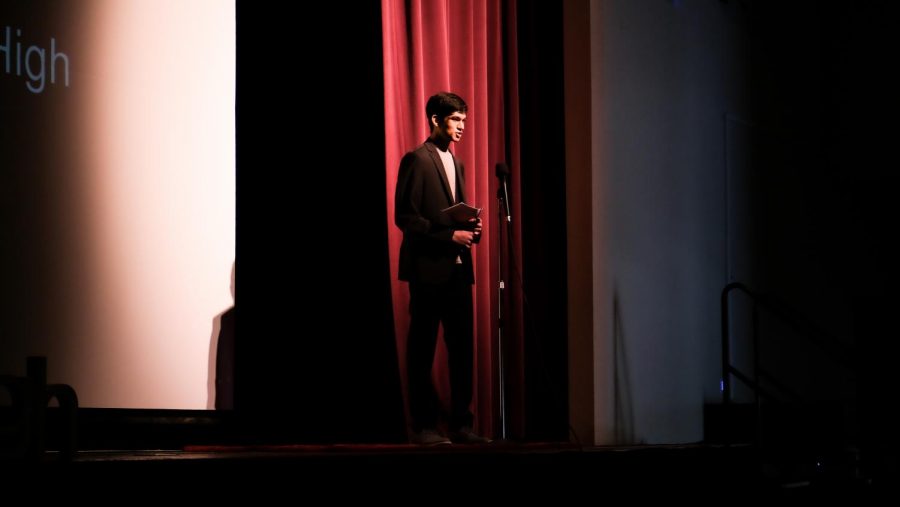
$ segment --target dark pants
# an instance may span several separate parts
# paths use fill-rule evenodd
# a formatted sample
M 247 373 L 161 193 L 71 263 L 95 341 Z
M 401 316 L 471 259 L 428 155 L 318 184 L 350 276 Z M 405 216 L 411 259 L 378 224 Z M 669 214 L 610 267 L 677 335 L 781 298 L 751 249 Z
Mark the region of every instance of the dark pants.
M 451 394 L 450 430 L 456 430 L 463 426 L 471 426 L 473 417 L 469 409 L 473 394 L 473 327 L 472 286 L 462 274 L 462 269 L 457 265 L 450 280 L 440 284 L 413 282 L 409 284 L 411 318 L 407 346 L 407 366 L 410 408 L 414 432 L 436 427 L 438 421 L 439 401 L 433 386 L 431 374 L 437 339 L 439 323 L 443 324 L 445 343 L 447 347 Z

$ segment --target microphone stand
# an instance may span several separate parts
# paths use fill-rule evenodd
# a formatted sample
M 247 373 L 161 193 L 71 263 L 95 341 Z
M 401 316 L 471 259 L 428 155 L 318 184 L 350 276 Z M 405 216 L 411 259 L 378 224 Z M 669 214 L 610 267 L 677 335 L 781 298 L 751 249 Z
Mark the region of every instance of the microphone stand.
M 503 318 L 503 307 L 505 299 L 505 285 L 503 263 L 503 222 L 506 221 L 507 234 L 509 234 L 509 225 L 511 221 L 511 212 L 508 205 L 508 200 L 505 196 L 506 191 L 505 179 L 502 178 L 497 192 L 499 217 L 498 226 L 498 301 L 498 367 L 500 415 L 501 420 L 500 435 L 501 440 L 507 440 L 507 421 L 505 383 L 506 384 L 504 361 L 503 334 L 504 323 Z M 506 207 L 507 214 L 503 214 Z

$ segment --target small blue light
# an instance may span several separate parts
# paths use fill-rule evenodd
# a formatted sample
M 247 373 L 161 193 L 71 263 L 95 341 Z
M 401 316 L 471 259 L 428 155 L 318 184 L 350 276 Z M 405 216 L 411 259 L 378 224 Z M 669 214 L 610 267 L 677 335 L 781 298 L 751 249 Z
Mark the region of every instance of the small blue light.
M 723 392 L 724 390 L 724 380 L 720 380 L 720 392 Z

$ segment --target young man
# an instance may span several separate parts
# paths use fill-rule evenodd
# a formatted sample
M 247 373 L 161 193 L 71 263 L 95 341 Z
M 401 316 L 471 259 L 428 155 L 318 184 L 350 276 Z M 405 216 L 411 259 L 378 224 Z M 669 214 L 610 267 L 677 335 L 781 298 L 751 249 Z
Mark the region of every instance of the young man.
M 480 217 L 465 223 L 455 223 L 440 210 L 465 200 L 464 166 L 449 152 L 450 143 L 460 142 L 465 126 L 468 105 L 456 94 L 443 92 L 430 97 L 426 105 L 426 113 L 431 130 L 430 136 L 423 144 L 406 154 L 401 161 L 395 195 L 395 223 L 403 232 L 399 266 L 399 279 L 409 282 L 410 300 L 410 324 L 407 347 L 407 367 L 413 443 L 428 445 L 454 443 L 487 443 L 491 440 L 475 434 L 472 429 L 473 416 L 469 408 L 472 399 L 473 379 L 473 330 L 472 285 L 474 281 L 471 247 L 480 240 L 482 228 Z M 431 375 L 439 324 L 443 325 L 445 342 L 447 347 L 451 390 L 451 408 L 448 439 L 438 429 L 439 404 L 431 379 Z

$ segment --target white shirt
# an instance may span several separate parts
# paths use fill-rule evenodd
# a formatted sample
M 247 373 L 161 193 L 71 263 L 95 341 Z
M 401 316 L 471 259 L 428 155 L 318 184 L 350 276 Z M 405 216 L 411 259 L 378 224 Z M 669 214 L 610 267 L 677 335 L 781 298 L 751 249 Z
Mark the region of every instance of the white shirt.
M 455 166 L 452 155 L 449 150 L 443 151 L 445 150 L 437 149 L 442 162 L 450 187 L 450 189 L 454 204 L 457 200 L 456 195 L 457 194 L 456 187 L 456 173 Z M 456 260 L 456 264 L 461 264 L 462 262 L 460 257 L 458 256 Z
M 446 151 L 438 149 L 438 152 L 444 167 L 445 173 L 447 177 L 454 203 L 456 202 L 456 171 L 452 155 L 447 149 Z

